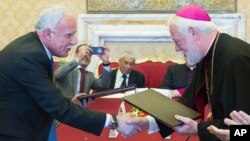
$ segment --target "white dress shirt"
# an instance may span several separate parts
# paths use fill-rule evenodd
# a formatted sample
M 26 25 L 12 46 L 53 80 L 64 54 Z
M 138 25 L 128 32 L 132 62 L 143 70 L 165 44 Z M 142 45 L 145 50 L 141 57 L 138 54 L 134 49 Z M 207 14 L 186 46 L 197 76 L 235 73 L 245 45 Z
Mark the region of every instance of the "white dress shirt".
M 120 88 L 121 84 L 122 84 L 123 79 L 122 75 L 123 77 L 122 71 L 121 73 L 120 69 L 117 70 L 117 75 L 116 76 L 114 88 Z M 126 79 L 126 84 L 128 84 L 129 74 L 126 74 L 127 78 Z

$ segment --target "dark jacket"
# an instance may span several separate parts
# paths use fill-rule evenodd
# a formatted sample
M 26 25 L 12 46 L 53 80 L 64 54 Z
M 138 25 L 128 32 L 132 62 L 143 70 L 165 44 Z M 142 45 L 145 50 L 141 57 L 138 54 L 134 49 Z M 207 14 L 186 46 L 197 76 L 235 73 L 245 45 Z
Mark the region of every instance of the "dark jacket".
M 234 110 L 242 110 L 249 114 L 250 114 L 250 97 L 249 93 L 250 81 L 250 45 L 242 40 L 235 38 L 227 34 L 221 33 L 219 36 L 215 51 L 214 57 L 213 82 L 213 92 L 211 98 L 211 107 L 214 120 L 202 122 L 198 124 L 198 134 L 201 141 L 215 141 L 220 140 L 208 132 L 207 127 L 212 124 L 219 128 L 230 128 L 224 124 L 223 120 L 230 117 L 230 113 Z M 196 69 L 195 75 L 192 82 L 180 99 L 180 102 L 198 111 L 203 115 L 204 107 L 208 102 L 206 90 L 205 71 L 207 70 L 211 72 L 212 56 L 213 49 L 214 45 L 212 45 L 207 54 L 200 63 L 197 64 Z M 162 136 L 166 136 L 172 132 L 169 132 L 171 129 L 159 122 L 158 123 L 161 129 L 160 132 Z M 204 67 L 207 63 L 208 68 Z M 209 86 L 212 83 L 208 83 Z
M 190 70 L 190 68 L 188 68 L 186 64 L 175 64 L 170 66 L 169 67 L 166 74 L 165 75 L 161 85 L 161 88 L 167 89 L 171 89 L 173 90 L 181 88 L 183 88 L 187 87 L 190 82 L 189 83 L 189 79 L 193 79 L 188 77 L 192 77 L 194 75 L 190 76 L 190 73 L 194 73 L 195 69 L 194 70 Z
M 98 135 L 102 132 L 106 118 L 106 114 L 91 111 L 87 109 L 84 109 L 79 106 L 72 103 L 63 96 L 53 83 L 53 79 L 52 66 L 44 48 L 38 36 L 35 32 L 32 32 L 20 37 L 12 42 L 0 52 L 0 140 L 7 136 L 12 137 L 8 141 L 16 140 L 25 141 L 47 141 L 53 117 L 59 121 L 79 129 Z
M 136 84 L 137 88 L 141 88 L 145 87 L 145 79 L 143 74 L 135 70 L 131 70 L 130 74 L 129 72 L 128 85 Z M 109 89 L 113 89 L 115 84 L 116 78 L 117 73 L 118 69 L 114 69 L 113 71 L 112 69 L 111 75 L 111 79 Z

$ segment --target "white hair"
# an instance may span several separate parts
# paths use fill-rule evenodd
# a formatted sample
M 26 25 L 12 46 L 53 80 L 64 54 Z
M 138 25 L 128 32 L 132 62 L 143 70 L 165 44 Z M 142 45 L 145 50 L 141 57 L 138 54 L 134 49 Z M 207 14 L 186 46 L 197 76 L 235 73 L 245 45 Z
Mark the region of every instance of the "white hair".
M 183 18 L 179 16 L 175 15 L 169 20 L 168 25 L 176 25 L 178 28 L 179 32 L 183 34 L 187 34 L 188 32 L 189 27 L 193 27 L 199 31 L 204 34 L 209 33 L 213 31 L 217 30 L 217 28 L 215 24 L 211 21 L 207 21 L 195 20 L 184 18 Z
M 40 15 L 40 16 L 35 25 L 35 29 L 38 31 L 44 31 L 45 29 L 49 29 L 54 30 L 60 21 L 66 13 L 70 13 L 65 7 L 58 5 L 54 5 L 56 6 L 53 6 L 49 8 L 44 10 Z
M 122 59 L 127 56 L 134 59 L 135 61 L 135 57 L 133 53 L 129 51 L 124 51 L 121 55 L 119 59 Z

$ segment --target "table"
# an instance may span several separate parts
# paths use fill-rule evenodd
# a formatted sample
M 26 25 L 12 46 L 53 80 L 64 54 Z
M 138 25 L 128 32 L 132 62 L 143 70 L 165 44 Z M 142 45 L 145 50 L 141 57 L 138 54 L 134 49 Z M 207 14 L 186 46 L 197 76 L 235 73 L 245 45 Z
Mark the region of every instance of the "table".
M 171 135 L 171 139 L 165 140 L 162 138 L 158 132 L 148 135 L 147 131 L 143 131 L 132 137 L 127 139 L 124 138 L 119 135 L 118 138 L 110 138 L 108 137 L 109 131 L 109 129 L 104 129 L 101 135 L 100 136 L 96 136 L 86 132 L 80 130 L 75 128 L 73 128 L 63 124 L 59 124 L 57 127 L 58 140 L 61 141 L 176 141 L 178 140 L 183 141 L 188 137 L 186 136 L 182 136 L 175 133 Z M 89 108 L 94 110 L 96 111 L 105 112 L 116 115 L 118 112 L 120 104 L 123 101 L 119 98 L 99 98 L 94 102 L 96 103 L 92 103 Z M 189 138 L 189 141 L 198 141 L 198 138 L 196 136 Z M 127 104 L 125 104 L 126 109 L 130 110 L 131 106 Z

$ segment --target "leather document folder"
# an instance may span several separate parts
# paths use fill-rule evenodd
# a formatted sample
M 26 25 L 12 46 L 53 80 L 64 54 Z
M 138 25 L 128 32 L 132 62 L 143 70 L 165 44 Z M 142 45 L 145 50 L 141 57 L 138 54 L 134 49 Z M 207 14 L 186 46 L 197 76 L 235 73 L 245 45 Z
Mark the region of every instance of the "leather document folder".
M 181 124 L 182 123 L 174 118 L 175 115 L 179 115 L 191 118 L 192 119 L 196 119 L 200 117 L 200 113 L 199 113 L 188 107 L 182 104 L 177 101 L 170 99 L 170 98 L 163 95 L 154 90 L 149 89 L 151 90 L 148 90 L 131 95 L 123 97 L 123 100 L 136 107 L 154 117 L 161 122 L 169 127 L 173 127 Z
M 116 94 L 121 93 L 123 93 L 127 91 L 134 90 L 136 89 L 136 85 L 128 85 L 128 86 L 120 88 L 113 89 L 107 90 L 102 91 L 91 94 L 78 96 L 77 98 L 80 100 L 82 100 L 88 98 L 95 98 L 104 96 Z

